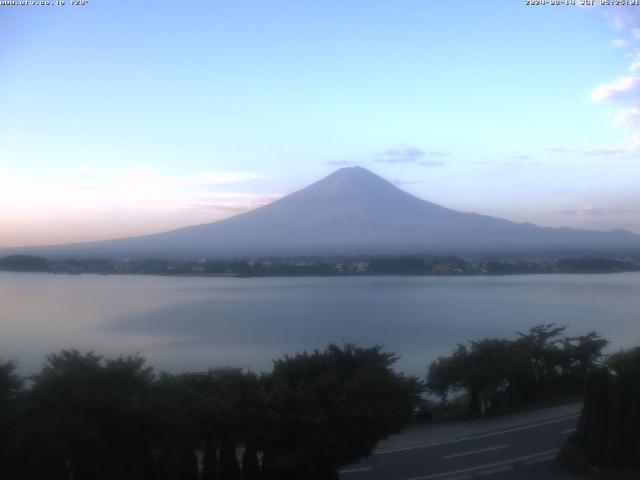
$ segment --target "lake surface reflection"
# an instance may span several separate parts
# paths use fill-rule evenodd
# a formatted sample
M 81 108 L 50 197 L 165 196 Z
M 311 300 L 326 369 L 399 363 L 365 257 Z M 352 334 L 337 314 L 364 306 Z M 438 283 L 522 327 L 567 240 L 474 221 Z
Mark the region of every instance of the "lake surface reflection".
M 108 355 L 141 353 L 156 367 L 172 371 L 205 369 L 211 366 L 237 365 L 257 371 L 270 369 L 271 361 L 287 353 L 324 347 L 331 342 L 354 342 L 365 347 L 378 344 L 402 356 L 397 369 L 423 377 L 428 362 L 450 351 L 459 342 L 487 337 L 510 337 L 536 324 L 552 322 L 569 325 L 568 334 L 581 334 L 594 329 L 612 342 L 612 349 L 640 345 L 640 273 L 600 275 L 526 275 L 495 277 L 381 277 L 263 278 L 255 279 L 176 277 L 21 274 L 0 272 L 0 358 L 18 360 L 23 374 L 36 370 L 46 355 L 64 348 L 89 349 Z

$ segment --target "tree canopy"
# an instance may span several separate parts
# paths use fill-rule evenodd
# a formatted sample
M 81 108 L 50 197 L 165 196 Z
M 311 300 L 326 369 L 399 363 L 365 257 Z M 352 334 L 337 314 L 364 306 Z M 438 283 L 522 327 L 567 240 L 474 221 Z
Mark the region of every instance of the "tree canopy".
M 416 379 L 406 377 L 391 370 L 396 357 L 379 347 L 363 348 L 348 344 L 343 346 L 331 345 L 324 350 L 287 356 L 275 361 L 272 372 L 259 375 L 233 368 L 175 374 L 157 373 L 139 356 L 107 358 L 95 354 L 67 350 L 48 356 L 40 371 L 29 379 L 29 388 L 23 388 L 23 379 L 16 375 L 14 363 L 0 363 L 0 476 L 4 479 L 101 480 L 157 479 L 168 480 L 242 480 L 302 478 L 313 479 L 336 478 L 338 467 L 370 453 L 378 441 L 403 427 L 410 419 L 422 387 Z
M 490 338 L 458 345 L 449 356 L 439 358 L 429 366 L 427 384 L 429 391 L 446 399 L 448 395 L 462 393 L 468 396 L 470 414 L 477 414 L 483 411 L 500 406 L 520 404 L 547 398 L 580 393 L 588 372 L 598 365 L 608 342 L 594 332 L 578 337 L 562 337 L 567 327 L 543 324 L 534 327 L 525 333 L 517 333 L 518 337 L 512 340 Z
M 569 440 L 563 449 L 563 457 L 565 461 L 571 460 L 575 467 L 576 458 L 581 458 L 580 463 L 628 471 L 628 478 L 637 478 L 640 474 L 640 347 L 631 350 L 618 352 L 610 357 L 606 366 L 592 371 L 588 378 L 583 409 L 577 431 Z

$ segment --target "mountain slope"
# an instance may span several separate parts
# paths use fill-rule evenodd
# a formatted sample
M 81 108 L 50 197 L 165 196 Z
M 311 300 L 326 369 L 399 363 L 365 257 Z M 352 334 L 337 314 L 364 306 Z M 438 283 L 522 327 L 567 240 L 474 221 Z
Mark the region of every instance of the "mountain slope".
M 154 235 L 55 247 L 32 248 L 30 252 L 53 256 L 152 257 L 181 258 L 280 255 L 319 255 L 368 253 L 379 254 L 501 251 L 552 249 L 600 249 L 640 248 L 640 237 L 623 230 L 604 232 L 538 227 L 531 224 L 519 224 L 493 217 L 456 211 L 424 201 L 405 192 L 378 176 L 361 167 L 342 168 L 314 184 L 263 207 L 219 222 L 194 226 Z

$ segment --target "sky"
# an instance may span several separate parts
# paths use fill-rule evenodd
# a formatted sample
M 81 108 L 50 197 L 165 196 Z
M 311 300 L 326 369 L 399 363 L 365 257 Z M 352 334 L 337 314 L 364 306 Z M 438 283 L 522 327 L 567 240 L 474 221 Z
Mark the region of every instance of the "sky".
M 218 220 L 260 206 L 303 187 L 344 166 L 362 165 L 420 198 L 452 208 L 542 225 L 597 229 L 623 228 L 640 232 L 640 7 L 526 6 L 524 1 L 463 2 L 387 1 L 279 1 L 135 2 L 119 0 L 90 0 L 80 7 L 67 0 L 65 6 L 0 6 L 0 247 L 62 243 L 136 235 Z

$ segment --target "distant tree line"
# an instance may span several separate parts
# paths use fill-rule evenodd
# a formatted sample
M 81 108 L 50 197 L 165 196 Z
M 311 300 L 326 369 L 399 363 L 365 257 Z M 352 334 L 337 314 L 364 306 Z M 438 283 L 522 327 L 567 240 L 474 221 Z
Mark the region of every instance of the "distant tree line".
M 338 467 L 368 455 L 379 440 L 399 430 L 410 421 L 423 387 L 417 379 L 396 373 L 391 369 L 396 357 L 378 347 L 361 348 L 348 344 L 343 346 L 330 345 L 326 350 L 288 356 L 276 361 L 271 373 L 259 375 L 232 368 L 180 374 L 156 373 L 138 356 L 108 359 L 94 354 L 65 351 L 49 356 L 38 373 L 28 379 L 18 376 L 13 362 L 0 362 L 0 478 L 8 480 L 199 480 L 239 480 L 338 479 Z
M 35 256 L 27 255 L 12 255 L 0 259 L 0 270 L 10 271 L 37 272 L 47 272 L 51 270 L 51 266 L 47 260 L 47 259 Z
M 567 258 L 543 260 L 517 260 L 493 259 L 469 261 L 458 257 L 408 256 L 309 257 L 293 258 L 237 259 L 221 260 L 207 259 L 180 261 L 157 258 L 137 259 L 72 258 L 56 260 L 27 255 L 15 255 L 0 258 L 0 270 L 80 274 L 85 273 L 110 274 L 191 275 L 259 277 L 280 276 L 331 276 L 374 275 L 496 275 L 562 273 L 606 273 L 640 271 L 640 258 L 617 259 L 613 258 Z
M 620 472 L 626 471 L 629 476 L 624 478 L 640 478 L 640 347 L 624 352 L 620 352 L 611 356 L 606 367 L 595 370 L 590 375 L 587 383 L 583 410 L 577 431 L 569 440 L 563 450 L 562 455 L 565 462 L 583 469 L 595 466 Z
M 428 370 L 427 386 L 429 391 L 446 401 L 449 395 L 463 395 L 470 415 L 474 415 L 503 408 L 524 405 L 535 402 L 581 395 L 588 373 L 598 367 L 603 357 L 603 351 L 608 342 L 594 332 L 578 337 L 563 337 L 566 327 L 553 324 L 543 324 L 534 327 L 525 333 L 518 333 L 518 337 L 514 340 L 490 338 L 458 345 L 449 356 L 441 357 L 432 363 Z

